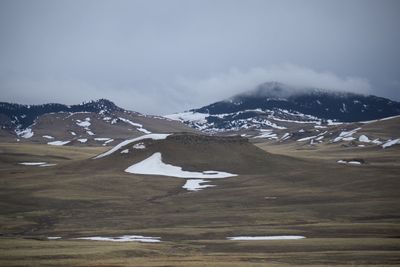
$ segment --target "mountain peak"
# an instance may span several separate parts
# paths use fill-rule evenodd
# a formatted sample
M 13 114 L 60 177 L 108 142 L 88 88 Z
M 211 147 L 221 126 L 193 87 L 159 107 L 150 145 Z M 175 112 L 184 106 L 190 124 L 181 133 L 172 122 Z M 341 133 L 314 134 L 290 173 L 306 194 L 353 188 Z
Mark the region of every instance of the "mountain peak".
M 200 113 L 204 119 L 200 122 L 196 121 L 193 125 L 198 128 L 205 129 L 212 131 L 219 131 L 234 130 L 244 128 L 269 126 L 284 121 L 307 121 L 311 120 L 320 122 L 327 121 L 353 122 L 375 120 L 400 114 L 400 103 L 385 98 L 369 95 L 358 94 L 344 91 L 329 90 L 314 88 L 295 87 L 277 82 L 266 82 L 247 92 L 236 95 L 229 99 L 221 101 L 196 109 L 191 110 L 192 113 Z
M 115 103 L 107 99 L 99 99 L 97 100 L 92 100 L 88 102 L 85 103 L 85 102 L 81 104 L 83 107 L 93 109 L 92 111 L 95 112 L 105 112 L 118 111 L 123 109 L 114 104 Z

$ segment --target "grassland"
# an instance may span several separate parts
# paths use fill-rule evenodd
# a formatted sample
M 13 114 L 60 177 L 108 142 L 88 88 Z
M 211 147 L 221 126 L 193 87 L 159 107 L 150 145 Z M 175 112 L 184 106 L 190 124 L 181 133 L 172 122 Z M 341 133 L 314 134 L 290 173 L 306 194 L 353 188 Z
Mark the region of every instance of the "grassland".
M 0 144 L 0 203 L 0 266 L 294 266 L 306 265 L 311 266 L 383 266 L 400 264 L 400 209 L 398 148 L 384 150 L 347 151 L 339 146 L 324 146 L 310 150 L 288 145 L 277 146 L 258 144 L 259 148 L 249 144 L 181 143 L 173 141 L 148 143 L 148 150 L 132 155 L 114 155 L 103 160 L 91 160 L 93 156 L 101 152 L 104 148 L 51 147 L 46 145 Z M 240 173 L 237 177 L 212 181 L 216 187 L 197 192 L 189 192 L 181 188 L 185 181 L 177 178 L 124 174 L 123 169 L 154 152 L 161 150 L 169 163 L 200 170 L 214 166 L 218 170 Z M 118 236 L 128 234 L 162 236 L 162 243 L 122 243 L 76 240 L 79 236 Z M 226 237 L 240 235 L 304 235 L 307 239 L 279 241 L 228 241 Z M 335 162 L 343 157 L 361 157 L 366 159 L 367 164 L 359 166 L 340 165 Z M 53 167 L 19 166 L 22 161 L 44 161 L 58 164 Z M 52 236 L 61 236 L 61 240 L 46 240 Z M 247 162 L 242 157 L 247 155 L 251 158 Z

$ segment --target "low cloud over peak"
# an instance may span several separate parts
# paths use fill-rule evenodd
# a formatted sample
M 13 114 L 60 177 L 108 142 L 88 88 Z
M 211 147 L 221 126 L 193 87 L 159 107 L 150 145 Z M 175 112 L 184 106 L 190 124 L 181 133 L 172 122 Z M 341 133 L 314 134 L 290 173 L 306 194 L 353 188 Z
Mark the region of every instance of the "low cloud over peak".
M 332 72 L 324 71 L 318 71 L 308 68 L 291 64 L 285 64 L 272 66 L 265 68 L 254 68 L 247 70 L 241 70 L 234 68 L 226 72 L 203 79 L 190 79 L 181 77 L 177 81 L 177 87 L 182 88 L 181 91 L 190 91 L 191 98 L 187 101 L 192 101 L 192 105 L 197 106 L 207 104 L 213 101 L 220 100 L 239 94 L 252 91 L 260 85 L 271 81 L 280 83 L 288 86 L 294 90 L 298 90 L 306 88 L 311 88 L 322 89 L 341 92 L 350 92 L 362 94 L 369 94 L 372 92 L 370 83 L 365 78 L 355 77 L 340 77 Z
M 228 98 L 238 94 L 254 90 L 258 86 L 267 82 L 274 81 L 290 86 L 294 90 L 305 88 L 314 88 L 367 94 L 371 92 L 371 87 L 367 79 L 355 77 L 340 77 L 331 72 L 322 72 L 291 64 L 285 64 L 262 68 L 253 68 L 246 70 L 241 70 L 237 68 L 233 68 L 228 71 L 204 78 L 197 78 L 181 76 L 175 79 L 165 80 L 162 85 L 153 83 L 157 78 L 150 80 L 148 84 L 143 84 L 140 88 L 116 86 L 112 87 L 105 84 L 62 79 L 38 79 L 30 80 L 24 79 L 12 80 L 8 79 L 2 81 L 4 92 L 3 97 L 9 101 L 30 104 L 38 104 L 46 102 L 58 102 L 68 104 L 73 104 L 97 98 L 106 98 L 125 108 L 141 112 L 155 114 L 165 114 L 195 108 Z M 58 94 L 53 94 L 56 89 Z

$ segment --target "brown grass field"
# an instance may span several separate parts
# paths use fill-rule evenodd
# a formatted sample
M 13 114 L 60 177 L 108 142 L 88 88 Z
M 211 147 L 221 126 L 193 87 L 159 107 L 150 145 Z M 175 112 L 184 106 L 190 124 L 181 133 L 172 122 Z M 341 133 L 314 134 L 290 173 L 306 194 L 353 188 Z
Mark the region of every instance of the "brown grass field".
M 107 149 L 103 147 L 54 147 L 36 144 L 0 143 L 0 266 L 273 266 L 379 266 L 400 265 L 400 212 L 399 203 L 400 169 L 399 148 L 395 146 L 384 150 L 376 148 L 355 148 L 324 144 L 312 148 L 291 144 L 274 145 L 265 143 L 253 144 L 240 141 L 209 140 L 182 136 L 161 141 L 146 141 L 146 150 L 128 154 L 117 153 L 97 161 L 91 158 Z M 214 187 L 191 193 L 181 187 L 186 182 L 181 178 L 127 174 L 124 169 L 158 151 L 162 152 L 164 161 L 191 170 L 205 170 L 210 169 L 238 173 L 237 177 L 213 180 Z M 74 238 L 92 236 L 116 236 L 121 235 L 144 235 L 161 237 L 161 243 L 114 242 L 78 240 Z M 304 235 L 306 239 L 270 241 L 230 241 L 225 237 L 241 235 Z M 359 166 L 336 164 L 337 159 L 363 158 L 366 163 Z M 43 161 L 58 164 L 52 167 L 22 166 L 17 163 Z M 47 240 L 59 235 L 61 240 Z

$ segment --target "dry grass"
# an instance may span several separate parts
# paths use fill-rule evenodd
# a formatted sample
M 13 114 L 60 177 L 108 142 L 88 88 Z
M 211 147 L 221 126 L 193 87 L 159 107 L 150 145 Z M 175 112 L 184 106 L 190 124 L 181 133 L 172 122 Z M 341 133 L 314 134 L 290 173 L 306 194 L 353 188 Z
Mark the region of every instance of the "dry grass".
M 105 148 L 83 148 L 1 144 L 0 183 L 0 208 L 0 266 L 269 266 L 306 265 L 310 266 L 381 265 L 400 264 L 399 189 L 399 167 L 396 163 L 397 152 L 385 151 L 386 165 L 368 164 L 361 166 L 342 166 L 333 161 L 342 152 L 339 147 L 311 151 L 297 150 L 290 147 L 259 146 L 272 153 L 265 153 L 251 145 L 197 143 L 192 141 L 184 145 L 175 140 L 148 143 L 148 150 L 129 155 L 117 154 L 103 160 L 89 159 Z M 157 150 L 161 151 L 168 162 L 191 169 L 211 168 L 216 165 L 217 170 L 236 171 L 241 176 L 213 181 L 216 187 L 197 192 L 188 192 L 182 189 L 184 179 L 126 174 L 123 169 Z M 76 237 L 101 235 L 115 236 L 125 234 L 138 234 L 162 237 L 163 242 L 156 244 L 77 241 Z M 289 241 L 234 242 L 226 240 L 226 236 L 245 235 L 284 235 L 288 234 L 303 235 L 308 239 Z M 45 168 L 20 166 L 16 162 L 40 160 L 57 161 L 58 166 Z M 48 241 L 47 236 L 63 236 L 62 240 Z M 378 158 L 379 152 L 371 152 L 366 159 Z M 249 154 L 252 158 L 247 162 L 241 156 Z M 326 153 L 334 149 L 338 154 Z

